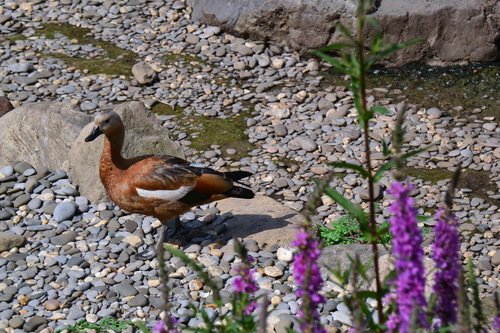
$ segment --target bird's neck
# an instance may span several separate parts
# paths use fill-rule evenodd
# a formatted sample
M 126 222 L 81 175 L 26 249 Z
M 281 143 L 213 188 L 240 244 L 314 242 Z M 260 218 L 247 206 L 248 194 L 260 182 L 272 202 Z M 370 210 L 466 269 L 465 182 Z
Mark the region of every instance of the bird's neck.
M 106 162 L 119 169 L 124 168 L 126 164 L 126 160 L 121 154 L 122 149 L 124 141 L 124 133 L 120 131 L 117 133 L 113 133 L 112 137 L 105 136 L 104 141 L 104 147 L 101 159 L 103 163 Z
M 99 171 L 101 179 L 109 194 L 109 189 L 112 188 L 111 183 L 113 182 L 113 178 L 123 170 L 126 169 L 126 161 L 121 154 L 122 149 L 124 140 L 124 133 L 120 132 L 121 133 L 113 133 L 113 135 L 109 137 L 105 134 L 104 141 L 104 146 L 101 157 Z

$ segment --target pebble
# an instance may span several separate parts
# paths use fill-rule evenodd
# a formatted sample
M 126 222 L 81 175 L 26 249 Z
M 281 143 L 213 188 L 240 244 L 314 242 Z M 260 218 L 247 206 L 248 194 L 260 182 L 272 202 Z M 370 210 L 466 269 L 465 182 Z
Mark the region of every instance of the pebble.
M 287 262 L 291 262 L 293 258 L 293 253 L 292 249 L 291 249 L 280 247 L 277 251 L 277 259 L 281 261 Z
M 60 222 L 71 219 L 75 214 L 76 212 L 76 207 L 74 203 L 68 202 L 63 202 L 56 205 L 53 213 L 53 217 L 56 222 Z
M 308 137 L 302 136 L 300 136 L 295 139 L 298 144 L 300 147 L 302 149 L 308 152 L 310 152 L 315 151 L 318 147 L 317 143 L 315 141 Z
M 56 299 L 52 299 L 45 301 L 43 304 L 44 308 L 49 311 L 54 311 L 58 309 L 59 309 L 60 304 L 58 300 Z
M 264 273 L 268 276 L 275 278 L 279 278 L 279 277 L 283 276 L 283 271 L 279 268 L 275 266 L 269 266 L 264 268 Z
M 43 325 L 47 324 L 48 320 L 46 318 L 39 316 L 33 316 L 24 323 L 23 329 L 27 332 L 33 332 L 38 328 Z

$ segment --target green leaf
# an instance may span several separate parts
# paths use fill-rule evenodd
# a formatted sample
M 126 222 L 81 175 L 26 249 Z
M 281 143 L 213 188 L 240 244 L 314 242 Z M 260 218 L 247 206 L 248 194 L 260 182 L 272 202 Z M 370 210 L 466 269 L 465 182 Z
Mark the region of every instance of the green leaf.
M 386 162 L 382 165 L 379 168 L 375 173 L 375 174 L 372 181 L 377 182 L 383 177 L 384 173 L 390 170 L 394 167 L 396 166 L 397 159 L 393 158 L 392 159 Z M 430 145 L 422 148 L 413 150 L 399 156 L 399 159 L 403 160 L 404 161 L 411 157 L 416 155 L 429 149 Z
M 384 115 L 389 115 L 390 113 L 390 111 L 385 107 L 381 105 L 377 105 L 375 106 L 374 106 L 370 109 L 374 114 L 377 113 Z
M 144 322 L 140 320 L 132 320 L 131 322 L 133 326 L 134 326 L 142 332 L 145 333 L 151 333 L 151 331 L 149 330 Z
M 317 50 L 317 51 L 324 52 L 330 52 L 334 50 L 340 50 L 348 48 L 352 48 L 356 46 L 355 45 L 350 43 L 347 43 L 340 42 L 336 43 L 330 44 Z
M 421 39 L 415 39 L 405 42 L 392 44 L 387 46 L 381 50 L 375 53 L 370 57 L 369 58 L 367 62 L 367 69 L 371 68 L 372 65 L 376 63 L 380 60 L 402 49 L 407 48 L 407 47 L 415 44 L 421 41 Z
M 373 180 L 376 184 L 382 178 L 385 173 L 386 172 L 390 170 L 395 166 L 396 162 L 394 159 L 390 159 L 392 160 L 387 161 L 379 167 L 379 168 L 375 173 L 373 177 Z
M 346 198 L 336 190 L 328 187 L 324 190 L 327 195 L 336 202 L 349 212 L 349 214 L 355 218 L 358 222 L 366 224 L 367 222 L 367 217 L 365 213 L 362 208 L 358 205 L 353 203 Z
M 344 74 L 350 75 L 350 70 L 349 66 L 344 63 L 341 59 L 342 58 L 336 58 L 326 54 L 319 51 L 315 51 L 312 53 L 321 58 L 325 61 L 331 64 L 337 70 Z
M 350 169 L 355 171 L 359 174 L 364 178 L 368 178 L 368 174 L 367 170 L 364 169 L 363 166 L 357 164 L 346 162 L 334 162 L 329 165 L 332 165 L 334 167 L 342 168 L 346 169 Z
M 389 145 L 385 139 L 384 137 L 381 141 L 382 151 L 383 151 L 383 155 L 387 157 L 388 156 L 390 156 L 391 152 L 389 146 Z
M 424 222 L 429 220 L 432 219 L 432 216 L 420 215 L 418 215 L 416 216 L 417 222 Z

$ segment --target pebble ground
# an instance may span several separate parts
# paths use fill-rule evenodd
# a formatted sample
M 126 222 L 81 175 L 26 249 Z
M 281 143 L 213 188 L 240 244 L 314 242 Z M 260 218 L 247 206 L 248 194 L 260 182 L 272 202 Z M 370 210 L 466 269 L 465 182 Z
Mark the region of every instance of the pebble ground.
M 138 100 L 150 106 L 160 102 L 176 107 L 186 116 L 199 115 L 221 119 L 240 114 L 246 116 L 246 133 L 253 148 L 242 158 L 235 149 L 214 145 L 202 152 L 190 146 L 197 135 L 192 129 L 179 126 L 179 116 L 161 115 L 159 119 L 185 149 L 189 159 L 219 168 L 247 168 L 256 174 L 249 180 L 256 191 L 274 197 L 298 212 L 302 210 L 312 187 L 311 179 L 327 172 L 329 162 L 338 161 L 354 162 L 364 157 L 361 133 L 356 123 L 352 94 L 344 88 L 331 85 L 322 76 L 323 65 L 284 47 L 240 38 L 221 32 L 218 27 L 200 26 L 190 20 L 191 9 L 182 1 L 87 1 L 78 3 L 62 1 L 7 2 L 0 10 L 0 91 L 15 105 L 48 100 L 70 103 L 83 112 L 92 113 L 123 101 Z M 136 261 L 133 254 L 155 243 L 159 222 L 151 218 L 127 214 L 112 205 L 92 203 L 80 195 L 63 171 L 34 168 L 25 162 L 13 161 L 10 165 L 0 166 L 0 230 L 16 234 L 14 249 L 0 254 L 0 332 L 47 332 L 85 318 L 91 323 L 105 317 L 156 319 L 161 305 L 156 261 Z M 409 160 L 409 167 L 453 170 L 459 163 L 474 175 L 485 175 L 492 185 L 474 190 L 475 176 L 458 191 L 454 209 L 461 221 L 463 258 L 471 258 L 478 269 L 481 296 L 488 299 L 498 287 L 500 257 L 499 246 L 500 128 L 494 119 L 471 115 L 451 117 L 443 110 L 410 105 L 406 120 L 408 146 L 415 148 L 435 143 L 431 149 Z M 62 22 L 90 29 L 92 36 L 137 54 L 137 60 L 147 62 L 157 73 L 157 80 L 145 87 L 129 76 L 92 74 L 69 65 L 53 54 L 77 57 L 100 57 L 107 52 L 93 44 L 80 44 L 73 38 L 57 33 L 51 39 L 36 32 L 48 21 Z M 246 241 L 251 253 L 257 260 L 259 286 L 272 296 L 270 322 L 277 332 L 284 332 L 297 312 L 297 302 L 290 276 L 291 250 L 285 246 L 264 252 L 254 242 Z M 221 285 L 223 297 L 228 297 L 237 259 L 231 245 L 209 245 L 222 229 L 223 219 L 213 204 L 182 216 L 189 228 L 204 221 L 214 227 L 211 234 L 192 232 L 192 243 L 183 250 L 205 265 Z M 188 301 L 200 306 L 210 301 L 210 294 L 196 275 L 176 258 L 168 258 L 173 268 L 174 313 L 185 326 L 199 325 L 199 319 L 189 319 Z M 323 323 L 340 328 L 349 323 L 348 311 L 341 298 L 344 292 L 334 285 L 325 272 L 325 290 L 336 293 L 321 310 Z M 420 214 L 430 214 L 438 206 L 448 181 L 438 180 L 435 184 L 415 177 Z M 343 173 L 330 184 L 351 200 L 365 206 L 366 192 L 360 179 L 351 173 Z M 402 92 L 378 87 L 370 91 L 369 104 L 380 103 L 394 111 Z M 345 214 L 325 196 L 317 217 L 317 223 L 327 223 Z M 373 127 L 372 139 L 379 140 L 388 136 L 395 116 L 378 115 Z M 384 159 L 380 147 L 373 142 L 375 164 L 380 165 Z M 386 218 L 389 198 L 383 198 L 382 213 Z M 21 31 L 24 38 L 7 38 L 16 35 Z M 381 183 L 389 185 L 389 178 L 384 178 Z M 218 312 L 209 314 L 216 320 Z

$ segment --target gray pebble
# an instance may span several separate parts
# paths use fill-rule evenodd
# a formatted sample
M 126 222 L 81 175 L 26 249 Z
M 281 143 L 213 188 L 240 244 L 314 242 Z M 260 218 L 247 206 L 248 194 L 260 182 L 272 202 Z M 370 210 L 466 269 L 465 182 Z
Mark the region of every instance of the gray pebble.
M 76 207 L 74 203 L 70 202 L 64 202 L 57 204 L 57 205 L 54 210 L 53 217 L 56 222 L 60 222 L 71 219 L 75 214 L 76 212 Z

